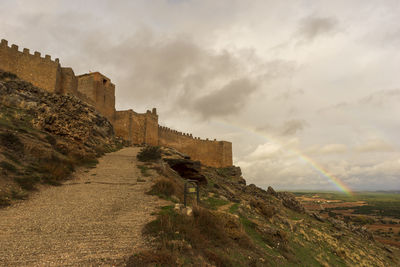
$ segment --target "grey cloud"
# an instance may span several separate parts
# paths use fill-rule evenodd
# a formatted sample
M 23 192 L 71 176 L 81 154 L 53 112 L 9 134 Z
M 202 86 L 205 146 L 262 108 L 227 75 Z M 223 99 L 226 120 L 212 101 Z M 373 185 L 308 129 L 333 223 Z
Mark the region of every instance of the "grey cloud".
M 359 152 L 365 153 L 378 152 L 394 152 L 395 150 L 393 146 L 383 140 L 379 139 L 371 139 L 369 140 L 368 140 L 364 143 L 356 147 L 356 151 Z
M 346 145 L 342 144 L 327 144 L 321 148 L 319 152 L 322 154 L 329 154 L 344 153 L 348 151 L 348 149 Z
M 368 104 L 373 105 L 379 107 L 383 107 L 390 102 L 400 100 L 400 89 L 392 89 L 390 90 L 381 90 L 371 94 L 363 98 L 358 102 L 361 104 Z
M 238 113 L 245 105 L 247 101 L 249 96 L 257 89 L 257 84 L 253 81 L 246 78 L 231 81 L 218 91 L 214 91 L 207 95 L 199 98 L 194 101 L 193 106 L 194 110 L 198 111 L 204 118 L 209 118 L 213 116 L 220 116 Z
M 280 134 L 285 136 L 297 134 L 296 133 L 303 130 L 308 124 L 304 120 L 292 119 L 294 120 L 289 120 L 284 122 L 280 129 Z
M 290 119 L 292 120 L 287 120 L 277 126 L 273 126 L 269 124 L 266 124 L 261 127 L 257 127 L 257 131 L 265 132 L 269 134 L 272 134 L 280 136 L 292 136 L 299 132 L 303 130 L 309 125 L 305 120 L 297 119 Z
M 301 37 L 305 41 L 312 41 L 319 36 L 334 33 L 337 29 L 338 22 L 336 18 L 329 17 L 325 17 L 309 16 L 310 17 L 303 18 L 300 22 L 299 28 L 298 29 L 296 35 Z

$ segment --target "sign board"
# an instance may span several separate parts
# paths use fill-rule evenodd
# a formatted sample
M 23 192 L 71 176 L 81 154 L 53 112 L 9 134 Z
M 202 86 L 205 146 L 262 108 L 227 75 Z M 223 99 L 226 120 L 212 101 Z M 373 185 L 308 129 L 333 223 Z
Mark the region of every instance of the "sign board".
M 194 187 L 189 187 L 188 190 L 189 193 L 196 193 L 196 188 Z

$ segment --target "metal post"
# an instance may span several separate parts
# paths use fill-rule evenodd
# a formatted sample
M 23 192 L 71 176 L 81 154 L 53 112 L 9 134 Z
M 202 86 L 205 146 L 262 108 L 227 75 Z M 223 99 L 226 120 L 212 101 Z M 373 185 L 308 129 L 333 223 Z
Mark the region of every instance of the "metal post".
M 196 186 L 197 186 L 196 190 L 197 192 L 196 191 L 197 197 L 197 204 L 199 204 L 199 184 L 197 181 Z
M 184 205 L 186 208 L 187 202 L 187 184 L 185 181 L 184 188 Z

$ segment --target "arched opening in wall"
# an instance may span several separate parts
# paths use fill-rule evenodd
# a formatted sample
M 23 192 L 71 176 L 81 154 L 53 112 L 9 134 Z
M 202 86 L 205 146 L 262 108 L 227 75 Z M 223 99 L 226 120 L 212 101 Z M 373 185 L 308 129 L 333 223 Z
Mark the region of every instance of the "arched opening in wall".
M 103 79 L 103 85 L 106 85 L 107 83 L 107 79 Z

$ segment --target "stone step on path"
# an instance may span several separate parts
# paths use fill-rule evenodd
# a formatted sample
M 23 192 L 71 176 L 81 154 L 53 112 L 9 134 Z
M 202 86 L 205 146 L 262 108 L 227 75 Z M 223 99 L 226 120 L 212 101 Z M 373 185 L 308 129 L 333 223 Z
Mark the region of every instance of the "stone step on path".
M 152 214 L 159 207 L 169 203 L 156 197 L 145 194 L 151 187 L 153 178 L 145 178 L 146 182 L 136 182 L 141 175 L 136 166 L 137 162 L 136 155 L 141 148 L 125 148 L 119 151 L 108 154 L 99 159 L 99 163 L 94 169 L 77 171 L 72 179 L 57 187 L 48 187 L 33 195 L 30 199 L 0 210 L 0 266 L 108 266 L 119 265 L 137 250 L 147 249 L 148 245 L 142 236 L 141 232 L 144 225 L 155 218 Z

